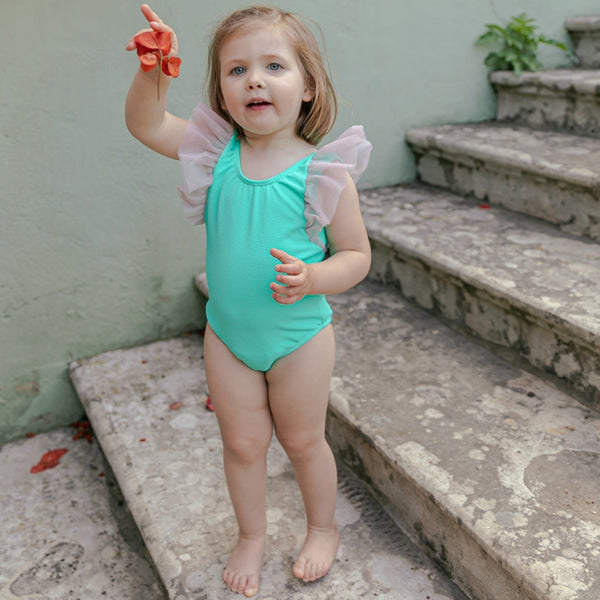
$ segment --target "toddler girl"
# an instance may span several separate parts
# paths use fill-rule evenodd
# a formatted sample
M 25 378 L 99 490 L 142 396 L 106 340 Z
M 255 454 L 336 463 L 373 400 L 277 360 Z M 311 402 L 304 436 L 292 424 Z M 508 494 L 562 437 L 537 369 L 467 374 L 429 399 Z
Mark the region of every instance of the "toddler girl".
M 231 590 L 251 597 L 257 593 L 266 537 L 266 454 L 274 431 L 293 465 L 306 510 L 308 534 L 292 569 L 295 576 L 308 583 L 326 575 L 335 559 L 340 539 L 334 516 L 337 484 L 335 460 L 325 438 L 325 421 L 335 350 L 330 308 L 324 295 L 341 292 L 363 280 L 370 266 L 370 247 L 361 215 L 354 182 L 366 167 L 371 148 L 360 127 L 353 127 L 319 150 L 315 146 L 332 127 L 338 106 L 314 36 L 297 16 L 274 8 L 257 6 L 230 14 L 216 30 L 209 51 L 209 107 L 200 104 L 188 121 L 166 112 L 166 91 L 172 79 L 159 69 L 137 71 L 126 100 L 126 123 L 131 133 L 151 149 L 182 162 L 183 183 L 179 189 L 187 217 L 196 224 L 205 222 L 207 235 L 208 323 L 205 336 L 205 365 L 208 384 L 223 442 L 226 479 L 240 534 L 226 566 L 224 580 Z M 152 32 L 170 32 L 172 44 L 171 57 L 177 54 L 176 34 L 146 5 L 141 6 Z M 126 49 L 137 48 L 133 37 Z

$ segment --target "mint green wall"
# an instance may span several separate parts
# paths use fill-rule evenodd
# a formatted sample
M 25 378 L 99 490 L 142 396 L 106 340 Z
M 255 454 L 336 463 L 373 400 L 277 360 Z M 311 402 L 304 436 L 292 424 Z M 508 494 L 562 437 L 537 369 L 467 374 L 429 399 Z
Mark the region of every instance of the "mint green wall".
M 144 25 L 137 1 L 30 0 L 3 3 L 0 81 L 0 441 L 70 422 L 82 412 L 65 374 L 69 361 L 111 349 L 136 344 L 203 326 L 202 306 L 193 286 L 193 276 L 203 269 L 203 232 L 184 221 L 175 189 L 179 181 L 178 163 L 152 154 L 130 137 L 123 123 L 123 101 L 138 60 L 123 49 L 128 37 Z M 487 21 L 498 22 L 523 10 L 537 18 L 543 32 L 564 40 L 563 18 L 577 14 L 592 14 L 597 5 L 594 0 L 510 0 L 491 2 L 479 0 L 396 0 L 273 0 L 277 4 L 315 18 L 324 30 L 335 83 L 343 99 L 336 134 L 354 122 L 363 123 L 375 147 L 372 164 L 362 183 L 369 187 L 409 180 L 414 176 L 413 160 L 402 139 L 410 126 L 484 119 L 493 115 L 494 102 L 481 61 L 486 51 L 472 45 Z M 172 85 L 170 110 L 186 116 L 202 94 L 206 39 L 218 17 L 241 3 L 228 0 L 217 3 L 206 0 L 157 0 L 152 7 L 179 31 L 183 76 Z M 548 54 L 549 65 L 558 61 L 557 54 Z

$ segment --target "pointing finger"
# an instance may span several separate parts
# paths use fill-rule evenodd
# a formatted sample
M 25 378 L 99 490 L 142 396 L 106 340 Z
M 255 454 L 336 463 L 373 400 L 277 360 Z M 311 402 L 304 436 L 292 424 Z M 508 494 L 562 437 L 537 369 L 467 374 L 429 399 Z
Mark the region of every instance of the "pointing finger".
M 147 20 L 151 28 L 143 30 L 137 33 L 141 33 L 144 31 L 169 32 L 171 33 L 172 54 L 176 55 L 178 51 L 178 41 L 173 29 L 163 22 L 157 14 L 152 10 L 148 4 L 141 4 L 141 10 L 144 16 Z M 132 38 L 126 45 L 126 50 L 133 50 L 137 48 L 135 42 Z
M 154 22 L 162 24 L 162 20 L 158 17 L 158 15 L 146 4 L 141 5 L 141 10 L 148 22 L 150 23 Z

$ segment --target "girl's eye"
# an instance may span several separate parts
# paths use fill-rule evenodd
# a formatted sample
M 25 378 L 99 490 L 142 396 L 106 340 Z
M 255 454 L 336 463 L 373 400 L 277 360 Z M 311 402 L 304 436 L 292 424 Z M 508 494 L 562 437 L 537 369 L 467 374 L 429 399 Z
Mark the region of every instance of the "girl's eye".
M 282 69 L 283 67 L 278 63 L 270 63 L 267 67 L 268 70 L 273 71 L 277 71 Z
M 245 69 L 246 68 L 239 66 L 232 68 L 231 73 L 234 75 L 242 75 L 244 72 L 245 74 Z

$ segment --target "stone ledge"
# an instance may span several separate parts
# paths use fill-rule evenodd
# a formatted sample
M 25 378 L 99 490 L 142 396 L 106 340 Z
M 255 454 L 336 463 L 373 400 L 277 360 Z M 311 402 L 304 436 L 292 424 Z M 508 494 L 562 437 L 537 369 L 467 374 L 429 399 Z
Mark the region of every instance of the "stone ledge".
M 510 126 L 492 123 L 475 123 L 477 124 L 448 125 L 410 130 L 407 134 L 407 141 L 419 152 L 437 152 L 459 157 L 463 156 L 509 169 L 514 169 L 557 181 L 587 188 L 600 188 L 600 140 L 556 132 L 536 131 L 527 128 Z
M 378 490 L 405 528 L 426 547 L 432 548 L 467 593 L 481 600 L 565 600 L 597 600 L 600 594 L 600 562 L 596 559 L 600 529 L 598 498 L 600 483 L 592 472 L 598 468 L 600 453 L 600 418 L 543 381 L 504 362 L 399 298 L 392 288 L 361 284 L 358 290 L 332 298 L 337 321 L 338 365 L 332 385 L 329 436 L 339 455 Z
M 5 444 L 0 449 L 0 521 L 2 525 L 2 543 L 0 547 L 0 599 L 5 600 L 54 600 L 72 598 L 91 600 L 166 600 L 166 594 L 152 566 L 152 562 L 113 475 L 97 443 L 88 444 L 84 439 L 73 440 L 74 428 L 63 428 Z M 37 474 L 30 474 L 30 467 L 37 463 L 45 452 L 58 448 L 68 448 L 57 467 Z
M 519 78 L 509 72 L 495 72 L 490 75 L 490 81 L 497 93 L 498 100 L 496 117 L 498 121 L 542 129 L 549 129 L 596 137 L 600 136 L 600 115 L 598 108 L 600 101 L 600 70 L 572 70 L 541 71 L 534 73 L 523 73 Z
M 416 129 L 408 132 L 407 139 L 416 155 L 419 177 L 426 183 L 507 207 L 559 225 L 568 232 L 600 240 L 600 139 L 492 123 L 473 124 Z
M 477 203 L 437 189 L 419 185 L 410 185 L 370 190 L 361 194 L 363 214 L 373 246 L 372 277 L 399 285 L 406 296 L 473 334 L 502 347 L 511 348 L 537 367 L 548 371 L 567 381 L 585 397 L 587 403 L 600 411 L 600 308 L 596 299 L 600 296 L 600 245 L 562 233 L 552 226 L 496 206 L 482 210 Z
M 568 32 L 600 32 L 600 16 L 579 16 L 566 19 L 564 24 Z
M 595 471 L 600 453 L 600 420 L 569 397 L 527 373 L 508 365 L 400 299 L 394 289 L 366 282 L 350 292 L 332 298 L 339 357 L 332 383 L 328 435 L 336 452 L 370 484 L 395 517 L 477 600 L 597 600 L 600 590 L 600 564 L 597 553 L 600 525 L 597 503 L 600 490 Z M 139 523 L 149 545 L 171 566 L 165 583 L 172 599 L 229 597 L 218 583 L 228 548 L 235 535 L 219 462 L 220 449 L 214 416 L 205 411 L 200 338 L 193 336 L 110 353 L 72 364 L 71 374 L 111 463 L 124 463 L 124 492 L 133 511 L 141 501 L 151 520 Z M 358 529 L 370 512 L 358 512 L 350 498 L 340 509 L 340 519 L 347 524 L 341 556 L 330 576 L 310 590 L 315 599 L 362 597 L 363 592 L 382 597 L 422 600 L 424 590 L 411 587 L 422 571 L 409 567 L 405 580 L 401 550 L 385 535 Z M 298 496 L 287 489 L 293 482 L 279 448 L 270 457 L 272 499 L 271 535 L 276 540 L 268 555 L 261 597 L 270 600 L 281 597 L 277 590 L 286 589 L 286 598 L 306 598 L 306 590 L 289 576 L 289 565 L 304 526 Z M 435 598 L 462 598 L 437 586 Z M 170 401 L 183 401 L 180 411 L 169 411 Z M 286 519 L 273 509 L 285 504 Z M 385 544 L 380 550 L 364 544 Z
M 444 269 L 467 284 L 480 286 L 489 293 L 531 311 L 538 318 L 551 320 L 600 350 L 600 278 L 600 245 L 577 237 L 564 235 L 551 226 L 495 206 L 483 210 L 479 204 L 449 193 L 415 184 L 370 190 L 361 194 L 363 213 L 369 232 L 378 241 L 395 247 L 402 246 L 413 256 L 426 261 L 432 267 Z
M 584 16 L 568 19 L 565 24 L 568 32 L 573 42 L 574 49 L 579 61 L 580 67 L 590 69 L 596 69 L 600 68 L 600 16 Z
M 202 357 L 202 339 L 197 334 L 134 348 L 110 352 L 71 364 L 70 375 L 123 492 L 171 600 L 228 600 L 234 596 L 222 583 L 222 573 L 237 534 L 222 467 L 222 447 L 214 414 L 205 410 L 206 387 Z M 261 584 L 261 600 L 304 599 L 308 593 L 316 600 L 371 597 L 420 600 L 428 596 L 441 600 L 468 600 L 403 533 L 365 490 L 346 473 L 340 472 L 336 517 L 343 537 L 335 566 L 324 580 L 306 587 L 291 574 L 291 566 L 304 538 L 306 528 L 301 498 L 290 464 L 280 446 L 274 442 L 269 453 L 268 544 Z M 170 409 L 172 402 L 181 402 L 181 407 Z
M 338 361 L 332 385 L 328 435 L 338 454 L 364 477 L 417 542 L 428 548 L 469 593 L 481 600 L 564 600 L 597 600 L 600 587 L 596 550 L 600 527 L 597 511 L 598 481 L 592 474 L 600 448 L 600 420 L 571 399 L 541 381 L 501 361 L 401 300 L 395 290 L 366 282 L 350 292 L 332 298 L 338 344 Z M 73 364 L 71 374 L 111 463 L 123 463 L 123 491 L 134 513 L 139 503 L 150 520 L 138 522 L 155 557 L 170 564 L 165 582 L 172 599 L 226 597 L 218 583 L 229 544 L 235 537 L 220 468 L 218 435 L 213 415 L 205 411 L 200 338 L 193 336 L 107 354 Z M 375 532 L 352 537 L 359 523 L 351 515 L 361 515 L 347 503 L 339 515 L 349 524 L 340 561 L 326 580 L 310 589 L 315 598 L 356 597 L 365 591 L 411 600 L 412 586 L 401 575 L 398 545 L 380 551 L 364 545 L 390 539 Z M 288 577 L 291 556 L 303 529 L 298 496 L 286 491 L 292 482 L 279 450 L 270 455 L 271 490 L 295 517 L 281 522 L 278 511 L 271 514 L 272 534 L 278 540 L 268 556 L 261 597 L 275 600 L 284 588 L 288 598 L 305 597 L 305 589 Z M 437 597 L 458 599 L 463 596 L 436 588 Z M 179 412 L 168 410 L 172 400 L 184 402 Z M 380 579 L 388 568 L 396 569 L 394 578 Z M 412 583 L 420 572 L 413 569 L 407 575 Z
M 490 73 L 490 82 L 494 85 L 498 85 L 513 88 L 531 87 L 539 92 L 540 88 L 560 92 L 573 92 L 595 96 L 600 96 L 600 70 L 558 69 L 554 70 L 531 72 L 525 72 L 517 77 L 513 72 L 505 71 L 498 71 Z

